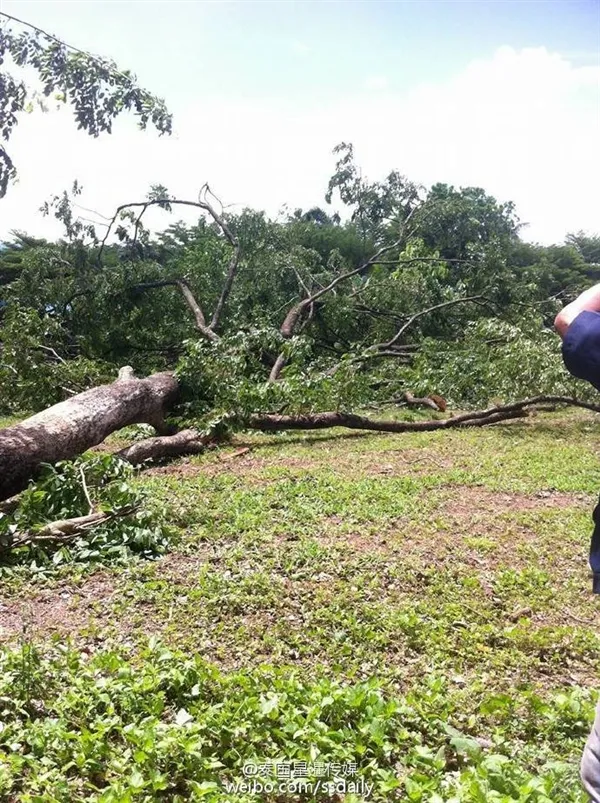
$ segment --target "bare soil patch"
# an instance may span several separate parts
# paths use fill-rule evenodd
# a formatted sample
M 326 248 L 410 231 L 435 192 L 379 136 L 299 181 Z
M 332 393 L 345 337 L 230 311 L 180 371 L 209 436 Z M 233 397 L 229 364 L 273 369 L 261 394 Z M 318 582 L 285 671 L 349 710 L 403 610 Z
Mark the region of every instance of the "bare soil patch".
M 119 578 L 102 571 L 84 578 L 79 584 L 63 582 L 53 587 L 35 591 L 29 591 L 28 596 L 0 597 L 0 643 L 20 639 L 37 641 L 55 635 L 74 638 L 97 633 L 100 639 L 111 628 L 116 628 L 120 636 L 125 637 L 137 627 L 132 612 L 144 611 L 144 633 L 149 634 L 156 631 L 156 626 L 145 610 L 147 605 L 144 599 L 136 601 L 124 615 L 116 614 L 113 609 L 123 593 L 128 594 Z M 203 565 L 214 556 L 208 544 L 193 555 L 170 553 L 157 562 L 158 578 L 192 589 Z
M 275 459 L 271 456 L 260 457 L 251 451 L 240 455 L 233 453 L 224 453 L 222 457 L 205 462 L 197 462 L 192 459 L 185 458 L 175 462 L 151 468 L 144 472 L 144 476 L 156 477 L 165 476 L 175 477 L 183 479 L 192 479 L 196 477 L 215 477 L 224 476 L 242 478 L 248 484 L 253 486 L 267 484 L 271 480 L 262 473 L 267 469 L 282 470 L 288 470 L 292 472 L 307 473 L 323 464 L 315 460 L 285 457 Z
M 471 518 L 483 513 L 496 515 L 518 511 L 589 506 L 590 500 L 589 496 L 585 494 L 554 491 L 540 491 L 533 494 L 494 492 L 478 486 L 454 486 L 450 492 L 451 496 L 448 500 L 442 501 L 438 515 L 447 516 L 453 518 Z
M 249 448 L 233 443 L 234 450 L 219 450 L 218 455 L 210 454 L 209 459 L 182 458 L 177 461 L 147 469 L 144 476 L 169 476 L 184 477 L 230 475 L 261 482 L 261 473 L 266 470 L 279 471 L 288 470 L 293 473 L 308 473 L 317 469 L 327 469 L 347 477 L 363 476 L 419 476 L 436 471 L 447 471 L 455 466 L 452 456 L 440 454 L 435 448 L 401 448 L 370 452 L 340 452 L 335 449 L 324 449 L 321 444 L 310 450 L 310 455 L 295 456 L 279 455 L 274 450 L 264 455 L 260 445 L 253 445 Z
M 542 556 L 544 543 L 535 527 L 523 523 L 513 516 L 524 511 L 544 511 L 553 509 L 574 508 L 591 511 L 590 497 L 586 494 L 543 491 L 533 494 L 494 492 L 482 487 L 458 485 L 437 490 L 435 509 L 426 511 L 421 520 L 416 521 L 414 516 L 401 517 L 379 529 L 364 527 L 349 532 L 345 531 L 343 518 L 333 515 L 327 518 L 318 539 L 329 547 L 341 546 L 353 552 L 384 556 L 424 566 L 440 566 L 469 567 L 481 575 L 482 585 L 489 591 L 490 579 L 496 571 L 508 566 L 516 569 L 531 565 L 532 548 Z M 570 559 L 565 561 L 564 550 L 555 548 L 540 559 L 544 568 L 550 571 L 556 563 L 566 578 L 580 573 L 586 556 L 573 555 L 570 547 L 564 546 Z
M 104 610 L 109 608 L 115 592 L 115 579 L 102 571 L 84 579 L 80 585 L 65 583 L 30 594 L 27 598 L 0 598 L 0 642 L 20 637 L 31 639 L 56 633 L 67 635 L 76 635 L 95 620 L 102 622 Z

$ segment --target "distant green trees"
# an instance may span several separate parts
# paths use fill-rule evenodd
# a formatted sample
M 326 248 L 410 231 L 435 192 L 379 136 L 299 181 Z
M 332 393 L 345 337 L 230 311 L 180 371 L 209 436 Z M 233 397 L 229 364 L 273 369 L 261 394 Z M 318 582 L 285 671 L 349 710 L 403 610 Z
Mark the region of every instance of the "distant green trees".
M 600 273 L 600 236 L 591 236 L 586 234 L 582 231 L 569 234 L 566 239 L 566 244 L 575 248 L 583 260 L 586 264 L 595 266 Z

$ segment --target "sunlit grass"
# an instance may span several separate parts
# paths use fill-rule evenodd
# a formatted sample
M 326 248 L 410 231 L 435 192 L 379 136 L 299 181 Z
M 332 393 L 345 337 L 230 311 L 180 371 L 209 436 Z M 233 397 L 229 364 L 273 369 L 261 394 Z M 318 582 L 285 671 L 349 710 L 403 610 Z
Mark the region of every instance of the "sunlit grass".
M 69 637 L 75 650 L 125 649 L 123 661 L 135 663 L 144 656 L 150 633 L 162 644 L 199 658 L 226 683 L 232 672 L 260 684 L 270 671 L 293 698 L 293 672 L 307 680 L 307 694 L 327 696 L 323 679 L 344 685 L 371 683 L 402 709 L 387 757 L 377 757 L 380 776 L 371 799 L 429 801 L 582 801 L 577 781 L 577 763 L 591 716 L 594 685 L 600 665 L 600 641 L 586 563 L 593 506 L 598 488 L 599 426 L 592 415 L 569 412 L 494 428 L 390 436 L 351 434 L 239 435 L 230 445 L 138 475 L 153 501 L 179 529 L 180 537 L 171 554 L 161 560 L 76 576 L 68 569 L 36 583 L 22 576 L 3 600 L 10 610 L 36 603 L 42 596 L 64 606 L 64 619 L 52 629 Z M 44 645 L 51 634 L 41 617 L 30 616 L 26 639 Z M 264 744 L 297 715 L 283 704 Z M 363 738 L 350 727 L 343 748 L 355 755 Z M 204 769 L 195 775 L 207 782 L 205 800 L 222 801 Z M 132 756 L 127 771 L 147 778 L 148 765 Z M 80 791 L 67 783 L 71 799 L 112 800 Z M 448 722 L 468 740 L 459 750 L 446 729 Z M 297 740 L 288 734 L 280 750 L 292 751 Z M 234 802 L 267 798 L 233 796 Z M 23 639 L 13 628 L 5 638 Z M 138 721 L 132 709 L 123 721 Z M 156 722 L 146 738 L 156 739 Z M 239 765 L 225 761 L 230 774 Z M 56 716 L 70 717 L 63 706 Z

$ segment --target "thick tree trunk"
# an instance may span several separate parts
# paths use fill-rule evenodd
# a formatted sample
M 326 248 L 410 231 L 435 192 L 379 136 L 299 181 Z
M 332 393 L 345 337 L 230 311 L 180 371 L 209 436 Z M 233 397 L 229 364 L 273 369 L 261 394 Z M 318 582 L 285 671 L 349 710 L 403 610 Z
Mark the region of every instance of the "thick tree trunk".
M 51 463 L 71 458 L 100 443 L 111 433 L 131 424 L 148 423 L 160 431 L 164 426 L 164 413 L 175 398 L 178 390 L 177 379 L 170 373 L 159 373 L 144 379 L 134 379 L 131 370 L 122 369 L 118 380 L 111 384 L 93 388 L 45 410 L 16 425 L 0 430 L 0 499 L 5 499 L 25 488 L 29 479 L 35 476 L 42 463 Z

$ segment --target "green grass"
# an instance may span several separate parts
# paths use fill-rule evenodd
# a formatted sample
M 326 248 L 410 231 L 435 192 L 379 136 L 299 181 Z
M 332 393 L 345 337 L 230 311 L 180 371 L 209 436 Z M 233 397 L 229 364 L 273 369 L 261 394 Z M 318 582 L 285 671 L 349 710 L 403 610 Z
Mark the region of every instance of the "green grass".
M 48 576 L 34 578 L 23 571 L 8 582 L 2 602 L 5 646 L 0 696 L 1 789 L 7 801 L 253 801 L 336 800 L 328 791 L 273 794 L 227 791 L 228 785 L 243 781 L 243 764 L 291 761 L 353 763 L 370 793 L 346 794 L 345 803 L 368 801 L 575 803 L 584 800 L 577 779 L 577 765 L 593 712 L 600 656 L 587 564 L 592 509 L 597 491 L 600 426 L 592 415 L 569 411 L 495 428 L 391 436 L 348 433 L 240 437 L 227 447 L 140 474 L 138 481 L 180 531 L 172 553 L 160 560 L 86 571 L 65 566 Z M 251 452 L 234 454 L 245 443 Z
M 4 428 L 18 423 L 26 416 L 22 415 L 17 416 L 15 415 L 13 416 L 0 416 L 0 428 Z

